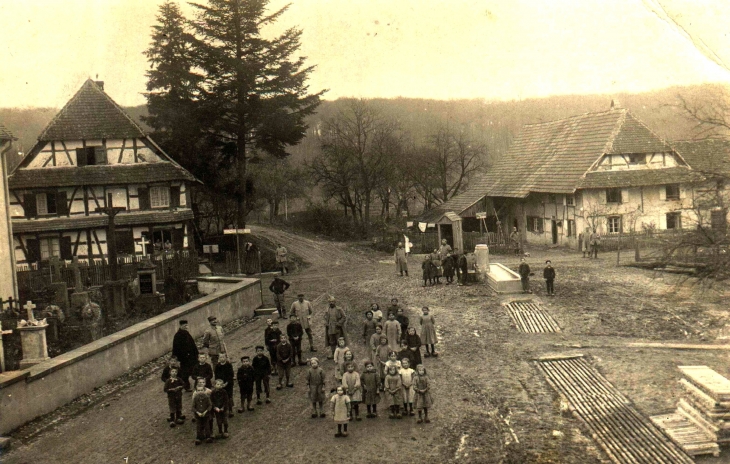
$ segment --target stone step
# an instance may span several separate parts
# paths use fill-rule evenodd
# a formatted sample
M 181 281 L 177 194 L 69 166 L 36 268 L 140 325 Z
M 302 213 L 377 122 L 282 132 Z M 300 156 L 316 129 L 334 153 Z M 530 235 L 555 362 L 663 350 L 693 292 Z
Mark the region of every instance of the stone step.
M 254 310 L 255 315 L 260 317 L 264 316 L 268 316 L 270 317 L 274 316 L 278 317 L 278 313 L 276 308 L 274 307 L 272 308 L 259 308 Z

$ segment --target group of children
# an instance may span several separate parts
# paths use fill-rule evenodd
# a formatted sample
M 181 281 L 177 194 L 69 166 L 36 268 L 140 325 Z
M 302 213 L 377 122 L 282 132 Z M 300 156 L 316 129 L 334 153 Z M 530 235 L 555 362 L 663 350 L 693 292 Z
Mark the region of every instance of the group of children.
M 430 380 L 422 360 L 421 345 L 427 347 L 424 357 L 439 356 L 434 347 L 437 342 L 434 317 L 425 306 L 420 317 L 421 335 L 417 334 L 396 299 L 388 309 L 386 322 L 382 323 L 383 315 L 376 303 L 367 312 L 363 327 L 363 337 L 369 356 L 360 369 L 351 350 L 346 346 L 345 337 L 340 337 L 334 353 L 335 367 L 332 395 L 329 400 L 332 414 L 337 427 L 336 437 L 348 436 L 347 426 L 350 421 L 360 421 L 360 403 L 365 403 L 367 410 L 366 418 L 378 417 L 377 407 L 384 396 L 390 419 L 418 415 L 418 423 L 430 423 L 428 412 L 433 402 L 430 387 Z M 290 379 L 292 364 L 309 365 L 306 377 L 313 418 L 326 417 L 325 408 L 327 397 L 325 392 L 326 376 L 318 359 L 314 357 L 307 362 L 302 361 L 301 346 L 302 331 L 297 329 L 297 316 L 292 316 L 285 335 L 280 331 L 277 321 L 267 320 L 264 338 L 271 359 L 264 354 L 265 347 L 261 345 L 255 348 L 255 357 L 244 356 L 234 378 L 233 367 L 225 353 L 221 353 L 214 368 L 207 361 L 207 355 L 201 353 L 191 375 L 195 380 L 192 401 L 193 420 L 196 424 L 195 445 L 213 442 L 214 422 L 218 428 L 217 438 L 228 438 L 228 419 L 234 416 L 233 385 L 238 382 L 241 401 L 238 413 L 253 411 L 253 393 L 256 392 L 256 404 L 261 406 L 263 393 L 267 404 L 271 403 L 269 386 L 270 376 L 278 376 L 277 389 L 294 386 Z M 168 398 L 170 427 L 184 424 L 186 418 L 182 413 L 182 399 L 185 382 L 179 375 L 179 364 L 174 357 L 163 371 L 164 390 Z

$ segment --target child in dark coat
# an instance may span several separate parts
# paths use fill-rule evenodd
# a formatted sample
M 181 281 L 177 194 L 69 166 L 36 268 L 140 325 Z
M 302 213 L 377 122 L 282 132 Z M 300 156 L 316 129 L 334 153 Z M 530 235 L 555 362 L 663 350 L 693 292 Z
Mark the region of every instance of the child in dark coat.
M 323 408 L 323 404 L 325 400 L 325 373 L 319 366 L 319 360 L 315 357 L 310 359 L 310 369 L 308 370 L 306 379 L 309 390 L 309 399 L 313 408 L 312 418 L 318 418 L 317 406 L 319 406 L 319 417 L 325 417 L 326 415 Z
M 245 356 L 240 359 L 242 364 L 239 368 L 236 375 L 239 386 L 241 398 L 241 403 L 238 412 L 243 413 L 246 407 L 248 411 L 253 411 L 252 402 L 252 398 L 254 389 L 255 373 L 248 356 Z
M 298 361 L 298 366 L 306 365 L 306 363 L 302 361 L 302 338 L 304 334 L 304 330 L 302 325 L 299 321 L 298 315 L 292 314 L 290 317 L 290 321 L 287 327 L 287 333 L 289 342 L 293 349 L 292 364 Z
M 195 390 L 192 396 L 192 406 L 194 418 L 196 421 L 196 437 L 195 444 L 198 445 L 204 440 L 209 443 L 213 441 L 211 435 L 211 429 L 212 423 L 211 418 L 212 404 L 210 396 L 212 392 L 205 387 L 205 378 L 197 378 Z
M 276 349 L 277 355 L 277 369 L 279 374 L 278 379 L 277 391 L 281 389 L 285 380 L 286 386 L 290 388 L 294 386 L 290 381 L 291 370 L 291 366 L 293 362 L 294 350 L 292 346 L 288 341 L 287 336 L 282 334 L 278 345 Z
M 182 379 L 178 377 L 178 369 L 174 368 L 170 368 L 169 377 L 165 382 L 164 391 L 167 395 L 170 414 L 168 420 L 171 428 L 174 428 L 176 424 L 183 424 L 185 417 L 182 413 L 182 391 L 184 388 L 184 383 Z
M 256 355 L 252 362 L 256 389 L 257 405 L 261 405 L 262 383 L 265 394 L 267 404 L 271 403 L 270 398 L 270 393 L 269 382 L 271 371 L 271 364 L 268 358 L 264 354 L 264 346 L 256 346 Z
M 409 327 L 406 335 L 404 339 L 409 349 L 413 355 L 413 359 L 410 359 L 412 362 L 411 366 L 416 366 L 422 363 L 422 357 L 420 349 L 422 342 L 420 337 L 417 333 L 414 326 Z
M 372 362 L 366 360 L 365 365 L 365 371 L 361 377 L 361 382 L 363 401 L 366 405 L 367 409 L 367 418 L 373 418 L 377 417 L 377 405 L 380 401 L 380 393 L 381 379 Z
M 212 381 L 214 373 L 212 366 L 206 362 L 206 354 L 202 353 L 198 355 L 198 364 L 193 368 L 192 372 L 192 376 L 196 379 L 202 378 L 205 379 L 205 387 L 209 390 L 212 386 Z
M 180 371 L 180 363 L 175 356 L 172 356 L 167 364 L 163 369 L 161 376 L 161 381 L 166 382 L 170 377 L 170 372 L 173 368 L 177 369 L 179 375 Z
M 218 363 L 215 367 L 215 371 L 214 371 L 216 380 L 221 379 L 224 383 L 223 387 L 226 391 L 228 395 L 229 405 L 228 404 L 229 417 L 233 417 L 234 403 L 233 395 L 234 379 L 234 373 L 232 364 L 228 361 L 226 353 L 220 353 Z
M 409 325 L 409 317 L 405 316 L 403 308 L 398 308 L 396 315 L 396 320 L 400 323 L 401 335 L 400 334 L 401 339 L 405 338 L 406 333 Z
M 282 333 L 278 326 L 278 321 L 273 321 L 270 327 L 265 328 L 265 344 L 268 349 L 271 361 L 272 368 L 273 370 L 272 375 L 278 375 L 276 370 L 277 360 L 277 352 L 276 350 L 281 338 Z
M 397 359 L 402 362 L 405 358 L 410 362 L 410 365 L 414 365 L 415 360 L 415 356 L 414 352 L 409 349 L 408 345 L 406 340 L 401 340 L 401 349 L 397 355 Z
M 543 272 L 543 276 L 546 282 L 547 291 L 547 295 L 554 296 L 554 282 L 556 274 L 554 269 L 551 264 L 551 260 L 546 260 L 546 265 Z
M 222 379 L 216 379 L 214 388 L 211 394 L 211 400 L 213 411 L 217 424 L 219 433 L 217 438 L 228 438 L 228 425 L 229 399 Z

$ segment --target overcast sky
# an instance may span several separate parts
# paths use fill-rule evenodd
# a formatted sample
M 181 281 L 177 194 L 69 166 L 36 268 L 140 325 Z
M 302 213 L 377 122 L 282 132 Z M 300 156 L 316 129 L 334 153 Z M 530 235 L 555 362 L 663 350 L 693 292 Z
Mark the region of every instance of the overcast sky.
M 312 90 L 329 89 L 328 100 L 346 96 L 370 97 L 477 98 L 507 100 L 546 96 L 554 94 L 638 92 L 667 86 L 708 82 L 730 82 L 730 74 L 721 64 L 730 64 L 730 0 L 292 0 L 290 9 L 271 33 L 296 25 L 304 30 L 301 53 L 318 66 L 309 83 Z M 61 107 L 89 76 L 105 80 L 107 92 L 121 105 L 144 104 L 146 59 L 141 53 L 148 47 L 160 0 L 0 0 L 0 107 Z M 269 6 L 274 9 L 288 2 L 275 0 Z M 188 15 L 194 10 L 184 2 L 180 2 Z

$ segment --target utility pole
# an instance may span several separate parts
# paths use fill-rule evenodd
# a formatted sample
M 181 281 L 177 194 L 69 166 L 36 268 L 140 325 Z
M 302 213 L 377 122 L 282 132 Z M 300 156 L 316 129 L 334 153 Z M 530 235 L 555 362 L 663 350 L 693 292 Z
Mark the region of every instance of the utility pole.
M 127 210 L 123 207 L 113 207 L 112 193 L 108 193 L 107 196 L 106 207 L 96 208 L 96 213 L 103 213 L 108 215 L 107 240 L 107 248 L 108 262 L 110 266 L 110 277 L 112 281 L 118 280 L 118 268 L 115 229 L 115 217 L 119 212 Z

